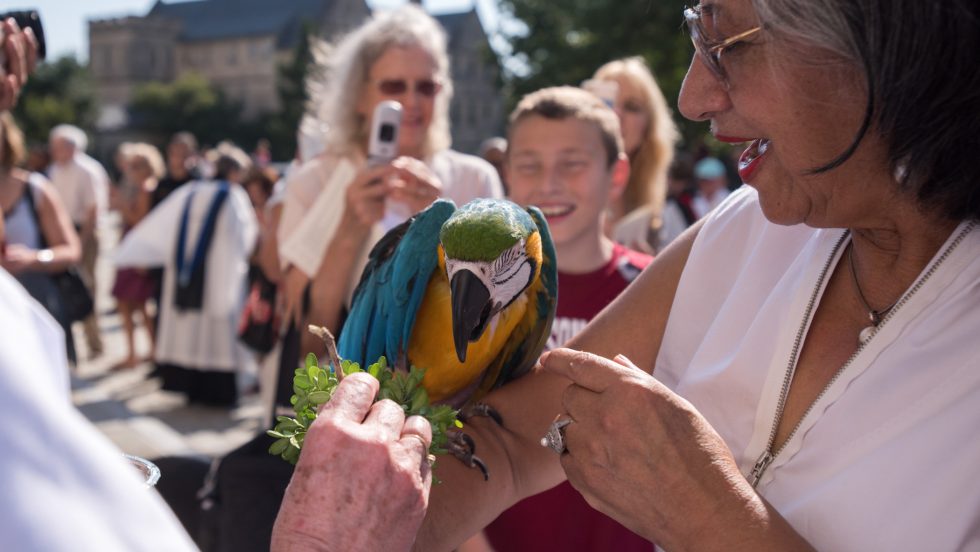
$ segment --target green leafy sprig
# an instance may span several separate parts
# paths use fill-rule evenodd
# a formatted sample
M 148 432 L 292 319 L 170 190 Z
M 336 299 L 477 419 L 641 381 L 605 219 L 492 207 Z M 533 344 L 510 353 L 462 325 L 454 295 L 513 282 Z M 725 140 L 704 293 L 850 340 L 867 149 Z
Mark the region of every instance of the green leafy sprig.
M 431 423 L 433 439 L 429 449 L 430 458 L 434 461 L 433 455 L 445 454 L 448 440 L 447 432 L 451 427 L 462 428 L 462 424 L 457 418 L 458 412 L 447 405 L 431 405 L 426 391 L 421 385 L 425 370 L 412 366 L 409 372 L 395 371 L 389 366 L 385 357 L 381 356 L 378 361 L 364 370 L 358 363 L 345 360 L 339 360 L 340 372 L 345 377 L 356 372 L 366 372 L 380 381 L 380 388 L 375 400 L 390 399 L 402 406 L 406 416 L 417 415 L 425 417 Z M 321 367 L 315 354 L 311 353 L 306 356 L 305 366 L 296 370 L 293 383 L 294 394 L 291 398 L 296 417 L 278 416 L 275 428 L 266 433 L 277 439 L 269 448 L 270 454 L 277 455 L 294 465 L 298 460 L 307 431 L 315 419 L 320 406 L 329 401 L 340 380 L 334 370 L 334 362 L 326 368 Z

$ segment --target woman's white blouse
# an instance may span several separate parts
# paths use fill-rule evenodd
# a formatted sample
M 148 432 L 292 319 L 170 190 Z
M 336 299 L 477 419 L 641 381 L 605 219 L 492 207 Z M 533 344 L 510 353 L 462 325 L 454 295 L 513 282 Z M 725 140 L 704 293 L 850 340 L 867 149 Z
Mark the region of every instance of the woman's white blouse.
M 918 291 L 888 319 L 804 418 L 800 428 L 765 473 L 756 489 L 818 550 L 980 550 L 980 231 L 973 231 L 957 247 Z M 723 437 L 746 477 L 767 446 L 776 407 L 795 338 L 824 264 L 839 260 L 830 256 L 843 230 L 773 225 L 763 217 L 755 190 L 744 186 L 713 212 L 699 234 L 682 275 L 655 370 L 656 377 L 691 402 Z

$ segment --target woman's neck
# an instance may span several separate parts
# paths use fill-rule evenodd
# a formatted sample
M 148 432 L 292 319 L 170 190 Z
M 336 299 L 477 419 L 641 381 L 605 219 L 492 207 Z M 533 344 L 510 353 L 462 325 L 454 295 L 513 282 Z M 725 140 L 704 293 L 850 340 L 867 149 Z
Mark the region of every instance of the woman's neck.
M 912 285 L 957 227 L 960 222 L 924 211 L 916 205 L 911 204 L 904 208 L 898 207 L 889 211 L 889 217 L 880 222 L 852 228 L 852 252 L 856 278 L 869 304 L 876 307 L 892 304 Z

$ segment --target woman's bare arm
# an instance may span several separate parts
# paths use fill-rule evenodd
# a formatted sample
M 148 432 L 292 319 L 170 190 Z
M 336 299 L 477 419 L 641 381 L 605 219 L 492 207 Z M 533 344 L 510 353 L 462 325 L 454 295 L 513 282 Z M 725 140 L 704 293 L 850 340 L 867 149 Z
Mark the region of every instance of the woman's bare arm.
M 51 186 L 46 182 L 40 188 L 41 193 L 37 204 L 38 216 L 40 223 L 40 230 L 47 244 L 53 255 L 50 261 L 43 263 L 44 270 L 52 272 L 59 272 L 74 264 L 78 263 L 81 257 L 81 249 L 79 237 L 75 230 L 69 215 Z M 26 193 L 32 193 L 29 187 Z
M 562 394 L 569 381 L 537 369 L 531 374 L 492 393 L 485 401 L 500 412 L 504 422 L 503 430 L 485 418 L 473 419 L 464 429 L 476 441 L 476 453 L 486 462 L 490 472 L 490 482 L 485 482 L 479 473 L 452 459 L 441 459 L 434 473 L 443 483 L 433 486 L 429 510 L 416 544 L 418 550 L 449 550 L 481 529 L 503 510 L 519 500 L 552 487 L 565 479 L 558 456 L 538 443 L 548 426 L 562 410 Z M 621 296 L 598 315 L 568 346 L 610 358 L 623 353 L 649 372 L 657 356 L 678 282 L 700 225 L 695 225 L 664 251 Z

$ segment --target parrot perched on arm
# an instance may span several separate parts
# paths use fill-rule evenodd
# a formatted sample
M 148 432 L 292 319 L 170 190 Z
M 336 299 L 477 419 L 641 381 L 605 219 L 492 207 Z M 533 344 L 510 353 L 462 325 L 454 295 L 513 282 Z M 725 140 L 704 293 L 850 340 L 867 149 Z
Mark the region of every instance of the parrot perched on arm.
M 457 209 L 451 200 L 440 200 L 391 231 L 375 245 L 354 294 L 352 306 L 339 337 L 339 356 L 369 366 L 383 354 L 397 370 L 415 366 L 426 370 L 422 383 L 431 401 L 451 404 L 455 408 L 473 407 L 489 391 L 530 371 L 547 342 L 557 305 L 557 270 L 554 246 L 543 214 L 535 207 L 524 208 L 504 199 L 476 199 Z

